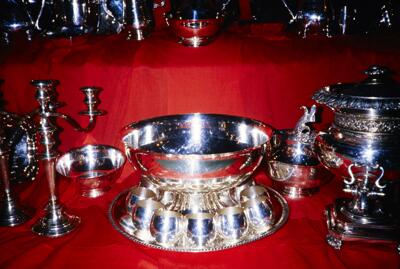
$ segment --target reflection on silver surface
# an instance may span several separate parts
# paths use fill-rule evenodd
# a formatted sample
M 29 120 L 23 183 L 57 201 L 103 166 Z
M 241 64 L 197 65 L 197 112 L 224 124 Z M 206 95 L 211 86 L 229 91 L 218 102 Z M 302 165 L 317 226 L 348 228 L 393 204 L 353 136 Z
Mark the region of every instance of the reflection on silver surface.
M 38 162 L 36 141 L 35 128 L 30 119 L 23 119 L 16 115 L 0 111 L 0 123 L 3 127 L 9 148 L 10 148 L 9 172 L 10 182 L 24 182 L 33 180 L 37 174 L 38 170 Z
M 131 124 L 124 128 L 122 140 L 125 144 L 126 154 L 130 162 L 143 173 L 141 184 L 157 193 L 157 200 L 161 203 L 163 210 L 155 211 L 153 206 L 156 202 L 148 200 L 147 212 L 142 201 L 137 202 L 135 208 L 140 208 L 138 222 L 145 223 L 152 215 L 154 227 L 135 223 L 135 213 L 132 213 L 133 225 L 128 224 L 125 204 L 122 210 L 114 204 L 111 208 L 118 211 L 118 216 L 113 216 L 112 221 L 120 230 L 134 240 L 154 247 L 172 250 L 200 252 L 227 248 L 255 240 L 271 233 L 280 227 L 287 219 L 287 206 L 285 201 L 273 191 L 274 196 L 267 208 L 263 200 L 260 205 L 257 212 L 261 212 L 261 206 L 264 206 L 264 214 L 268 214 L 257 221 L 266 221 L 269 216 L 268 225 L 263 225 L 261 230 L 249 227 L 246 215 L 239 202 L 241 190 L 256 184 L 253 179 L 249 178 L 260 163 L 265 152 L 272 128 L 260 122 L 245 118 L 225 115 L 209 114 L 187 114 L 155 118 Z M 184 215 L 185 223 L 181 237 L 176 225 L 180 215 L 165 213 L 171 217 L 163 216 L 162 211 L 173 212 Z M 247 211 L 251 211 L 251 217 L 255 219 L 257 205 L 249 204 Z M 268 198 L 269 193 L 265 188 L 262 197 Z M 273 210 L 278 217 L 276 222 L 271 216 Z
M 146 200 L 141 200 L 137 202 L 134 206 L 132 210 L 132 221 L 135 228 L 140 231 L 141 230 L 148 230 L 150 226 L 151 220 L 155 211 L 163 207 L 164 206 L 160 203 L 151 199 L 144 199 Z
M 119 150 L 110 146 L 96 144 L 98 145 L 89 145 L 76 149 L 71 150 L 59 158 L 56 165 L 57 172 L 66 177 L 76 179 L 79 183 L 81 195 L 88 197 L 97 197 L 103 194 L 110 189 L 115 180 L 119 177 L 122 171 L 122 168 L 125 162 L 125 158 Z
M 10 34 L 17 32 L 25 32 L 27 37 L 29 40 L 32 38 L 33 30 L 33 23 L 26 9 L 26 7 L 22 1 L 14 0 L 2 0 L 0 3 L 0 43 L 10 44 Z
M 179 240 L 181 236 L 183 231 L 184 225 L 183 215 L 174 211 L 166 210 L 157 210 L 154 215 L 151 222 L 150 231 L 156 242 L 160 243 L 161 245 L 170 246 L 175 244 Z
M 316 108 L 314 104 L 310 109 L 303 107 L 304 113 L 296 125 L 294 129 L 280 130 L 275 131 L 271 140 L 269 151 L 269 159 L 267 162 L 267 169 L 270 177 L 273 181 L 273 186 L 279 191 L 287 197 L 294 199 L 309 196 L 318 191 L 322 183 L 321 172 L 322 167 L 314 150 L 314 144 L 317 132 L 309 127 L 308 124 L 315 122 Z
M 263 196 L 268 196 L 268 194 L 267 189 L 261 186 L 259 186 L 253 185 L 255 186 L 250 186 L 246 188 L 241 191 L 240 196 L 240 201 L 243 203 L 251 199 L 257 198 Z
M 153 0 L 123 0 L 123 17 L 124 21 L 122 30 L 128 40 L 142 40 L 146 38 L 153 30 L 155 23 L 154 18 L 153 9 L 162 6 L 166 3 L 162 0 L 161 0 L 160 4 L 155 4 Z
M 215 227 L 214 222 L 213 215 L 209 213 L 195 213 L 186 215 L 187 223 L 187 236 L 191 243 L 196 247 L 204 247 L 208 244 L 212 242 L 215 237 Z
M 291 24 L 294 24 L 296 30 L 299 36 L 306 38 L 315 35 L 319 35 L 329 37 L 333 36 L 332 35 L 333 11 L 332 4 L 330 0 L 306 0 L 302 2 L 298 10 L 296 11 L 291 10 L 286 0 L 282 0 L 289 13 L 292 18 Z
M 259 230 L 265 229 L 270 227 L 274 220 L 274 216 L 271 205 L 267 196 L 261 196 L 256 198 L 250 199 L 242 204 L 243 207 L 250 225 L 255 229 L 261 229 Z
M 322 133 L 317 137 L 316 146 L 321 162 L 332 172 L 342 177 L 345 183 L 343 191 L 352 195 L 352 199 L 337 199 L 335 203 L 327 208 L 328 226 L 329 231 L 328 242 L 335 247 L 339 247 L 342 240 L 354 239 L 395 241 L 399 242 L 400 221 L 398 200 L 393 199 L 393 194 L 400 175 L 400 146 L 399 142 L 400 110 L 400 84 L 392 79 L 388 69 L 380 66 L 371 66 L 366 70 L 367 78 L 359 83 L 345 84 L 341 83 L 323 88 L 312 97 L 318 102 L 329 106 L 335 113 L 335 120 L 326 133 Z
M 129 215 L 130 214 L 131 214 L 133 208 L 137 202 L 141 200 L 152 199 L 156 200 L 156 194 L 151 190 L 147 188 L 141 187 L 134 187 L 129 190 L 129 194 L 126 199 L 126 209 Z
M 274 218 L 269 218 L 270 223 L 266 217 L 261 218 L 264 223 L 269 223 L 260 227 L 248 225 L 249 222 L 246 214 L 243 214 L 244 209 L 240 204 L 236 204 L 211 212 L 203 212 L 191 213 L 184 215 L 182 221 L 182 214 L 175 210 L 155 209 L 159 207 L 159 203 L 149 200 L 143 200 L 139 202 L 142 208 L 141 212 L 145 212 L 144 206 L 149 210 L 145 213 L 141 214 L 140 220 L 147 220 L 151 217 L 150 227 L 139 230 L 132 224 L 132 219 L 126 210 L 126 198 L 129 197 L 129 190 L 125 191 L 116 197 L 116 198 L 111 204 L 109 212 L 109 217 L 114 227 L 125 236 L 134 241 L 152 247 L 167 250 L 186 252 L 203 252 L 219 250 L 230 248 L 251 242 L 274 233 L 287 221 L 289 208 L 285 200 L 275 191 L 267 187 L 266 190 L 269 196 L 269 203 L 268 208 L 274 212 Z
M 271 128 L 259 122 L 244 118 L 223 115 L 201 114 L 190 114 L 161 117 L 131 124 L 124 129 L 124 135 L 122 139 L 125 145 L 127 157 L 134 166 L 138 168 L 157 186 L 175 191 L 195 191 L 206 192 L 210 190 L 217 190 L 237 185 L 250 176 L 260 163 L 272 130 Z
M 234 240 L 232 241 L 238 240 L 242 237 L 247 230 L 247 220 L 244 211 L 241 207 L 234 206 L 230 207 L 226 207 L 217 211 L 216 220 L 216 224 L 218 233 L 223 237 L 228 240 Z

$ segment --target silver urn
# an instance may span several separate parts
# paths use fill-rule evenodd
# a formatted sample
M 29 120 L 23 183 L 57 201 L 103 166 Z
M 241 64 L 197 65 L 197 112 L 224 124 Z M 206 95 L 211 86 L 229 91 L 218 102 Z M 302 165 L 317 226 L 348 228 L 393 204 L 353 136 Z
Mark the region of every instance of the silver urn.
M 327 132 L 319 135 L 316 140 L 316 149 L 322 164 L 331 171 L 344 179 L 344 192 L 349 194 L 353 197 L 337 199 L 333 205 L 328 206 L 326 213 L 329 233 L 327 237 L 328 243 L 339 250 L 344 240 L 391 241 L 398 244 L 400 240 L 399 209 L 399 199 L 400 147 L 400 84 L 393 80 L 388 69 L 378 66 L 372 66 L 365 72 L 368 77 L 359 83 L 343 84 L 338 84 L 326 87 L 315 93 L 313 97 L 318 103 L 328 106 L 334 113 L 334 120 Z

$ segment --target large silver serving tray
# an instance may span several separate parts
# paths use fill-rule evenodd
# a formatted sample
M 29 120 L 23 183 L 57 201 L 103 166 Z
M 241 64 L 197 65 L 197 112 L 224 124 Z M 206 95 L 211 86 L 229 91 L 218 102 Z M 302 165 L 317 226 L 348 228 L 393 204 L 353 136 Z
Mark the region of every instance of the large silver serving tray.
M 287 203 L 285 200 L 279 193 L 272 189 L 267 187 L 268 199 L 270 202 L 270 207 L 274 216 L 266 227 L 258 228 L 248 227 L 242 236 L 241 236 L 236 240 L 227 240 L 217 234 L 213 240 L 204 246 L 195 246 L 189 243 L 187 238 L 183 236 L 176 242 L 172 244 L 162 244 L 150 235 L 140 236 L 140 231 L 123 224 L 125 224 L 127 214 L 126 201 L 129 194 L 129 190 L 125 190 L 116 197 L 109 208 L 108 216 L 114 228 L 127 238 L 137 243 L 151 247 L 164 250 L 182 252 L 208 252 L 228 249 L 252 242 L 268 236 L 274 233 L 284 225 L 288 219 L 289 213 L 289 208 Z

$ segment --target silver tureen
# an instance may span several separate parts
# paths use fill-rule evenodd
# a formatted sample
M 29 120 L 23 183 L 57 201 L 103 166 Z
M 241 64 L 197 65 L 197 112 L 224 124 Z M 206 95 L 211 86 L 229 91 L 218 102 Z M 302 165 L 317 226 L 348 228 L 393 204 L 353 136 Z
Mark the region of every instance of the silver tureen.
M 400 85 L 391 76 L 390 71 L 386 68 L 378 66 L 372 66 L 365 72 L 368 77 L 359 83 L 345 84 L 338 84 L 326 87 L 315 93 L 313 97 L 318 103 L 326 105 L 334 111 L 334 121 L 328 131 L 317 138 L 316 145 L 321 162 L 330 170 L 344 179 L 344 192 L 351 194 L 354 198 L 337 199 L 334 205 L 328 207 L 326 212 L 329 233 L 327 237 L 328 243 L 337 249 L 341 248 L 342 241 L 355 239 L 392 241 L 398 244 L 400 240 L 399 209 L 399 200 L 400 146 Z

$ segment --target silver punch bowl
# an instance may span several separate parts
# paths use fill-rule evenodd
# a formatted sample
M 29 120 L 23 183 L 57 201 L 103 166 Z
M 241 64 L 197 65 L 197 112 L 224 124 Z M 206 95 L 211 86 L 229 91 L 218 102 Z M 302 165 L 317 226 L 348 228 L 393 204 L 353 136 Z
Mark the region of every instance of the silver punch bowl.
M 128 159 L 134 167 L 142 172 L 140 186 L 135 186 L 119 194 L 110 206 L 109 217 L 115 229 L 131 240 L 144 245 L 166 250 L 185 252 L 205 252 L 225 249 L 248 243 L 269 235 L 276 231 L 288 220 L 288 205 L 281 195 L 272 189 L 256 185 L 251 175 L 261 163 L 272 133 L 272 128 L 260 122 L 246 118 L 225 115 L 207 114 L 187 114 L 160 117 L 133 123 L 124 128 L 122 138 Z M 249 198 L 245 195 L 250 192 L 255 194 Z M 256 193 L 253 189 L 263 190 Z
M 164 190 L 206 192 L 228 188 L 238 185 L 251 175 L 259 165 L 265 152 L 267 143 L 272 133 L 272 128 L 260 122 L 245 118 L 224 115 L 206 114 L 188 114 L 159 117 L 131 124 L 124 129 L 123 141 L 129 161 L 153 182 Z

